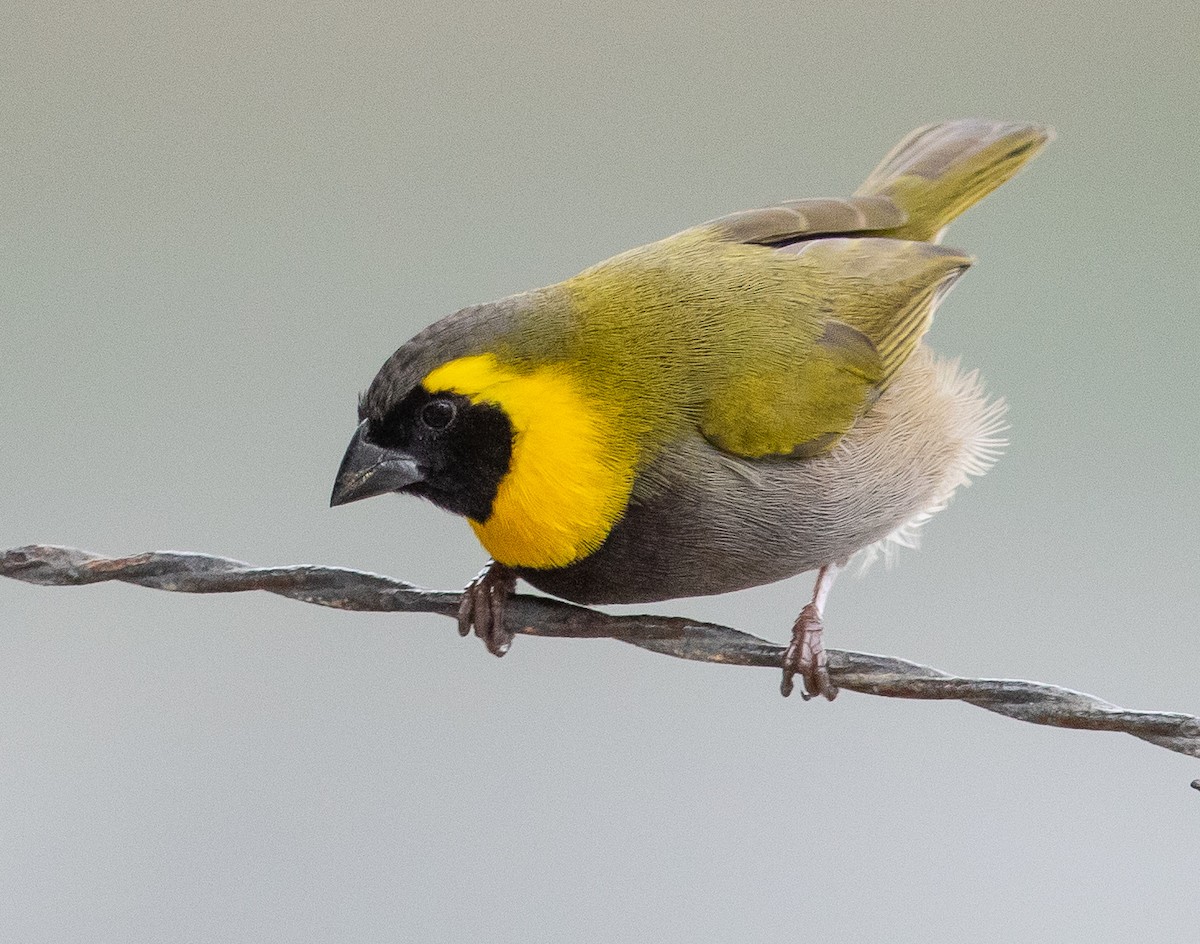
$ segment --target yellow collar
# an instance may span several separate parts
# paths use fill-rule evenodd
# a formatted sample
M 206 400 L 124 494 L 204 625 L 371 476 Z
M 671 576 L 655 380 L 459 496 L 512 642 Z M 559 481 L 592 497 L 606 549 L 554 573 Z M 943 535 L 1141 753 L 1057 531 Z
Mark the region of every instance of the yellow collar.
M 633 485 L 638 450 L 623 430 L 617 410 L 588 395 L 566 364 L 558 363 L 523 371 L 503 366 L 494 355 L 486 354 L 456 359 L 432 371 L 422 383 L 429 392 L 453 392 L 503 408 L 515 431 L 510 469 L 498 488 L 490 517 L 484 522 L 469 520 L 476 535 L 491 557 L 505 565 L 543 569 L 566 566 L 595 552 L 624 513 Z

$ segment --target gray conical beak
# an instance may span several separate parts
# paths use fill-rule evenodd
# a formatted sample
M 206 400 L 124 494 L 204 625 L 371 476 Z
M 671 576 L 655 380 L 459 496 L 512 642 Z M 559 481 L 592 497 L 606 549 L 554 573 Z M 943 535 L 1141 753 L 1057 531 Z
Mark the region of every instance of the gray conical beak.
M 355 432 L 339 468 L 330 501 L 332 507 L 390 492 L 395 492 L 420 481 L 424 478 L 414 458 L 398 450 L 383 448 L 367 441 L 365 437 L 367 422 L 363 421 Z

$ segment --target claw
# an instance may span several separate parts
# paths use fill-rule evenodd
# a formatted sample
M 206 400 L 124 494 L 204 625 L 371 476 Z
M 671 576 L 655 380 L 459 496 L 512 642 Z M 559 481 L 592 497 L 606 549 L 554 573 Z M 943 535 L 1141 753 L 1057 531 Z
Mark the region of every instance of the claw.
M 504 627 L 505 604 L 515 587 L 516 577 L 507 567 L 492 560 L 470 583 L 463 592 L 458 611 L 458 630 L 461 636 L 467 636 L 472 628 L 491 653 L 499 657 L 505 655 L 511 646 L 513 634 Z
M 832 683 L 828 668 L 828 658 L 823 645 L 822 611 L 830 589 L 841 564 L 830 564 L 820 569 L 811 601 L 804 607 L 793 626 L 791 642 L 784 654 L 782 662 L 783 676 L 780 688 L 783 697 L 789 696 L 794 688 L 794 675 L 800 674 L 804 688 L 802 695 L 805 701 L 821 695 L 832 702 L 840 690 Z
M 790 695 L 794 687 L 794 674 L 800 674 L 803 684 L 802 698 L 806 701 L 821 695 L 831 702 L 840 691 L 832 683 L 828 670 L 828 659 L 823 644 L 823 626 L 816 605 L 811 603 L 804 607 L 793 628 L 793 638 L 784 655 L 781 693 L 785 697 Z
M 457 618 L 459 635 L 464 638 L 470 633 L 472 624 L 473 606 L 472 590 L 474 581 L 464 590 L 459 603 Z

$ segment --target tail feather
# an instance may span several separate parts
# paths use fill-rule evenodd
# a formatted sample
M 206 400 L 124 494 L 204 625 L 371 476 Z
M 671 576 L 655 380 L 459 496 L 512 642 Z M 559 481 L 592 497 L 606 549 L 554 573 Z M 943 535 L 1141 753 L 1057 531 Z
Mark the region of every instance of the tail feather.
M 856 192 L 855 196 L 887 196 L 909 215 L 907 222 L 886 234 L 898 238 L 937 242 L 946 224 L 1012 177 L 1054 137 L 1051 129 L 1040 125 L 996 122 L 979 119 L 964 119 L 917 128 L 895 146 Z

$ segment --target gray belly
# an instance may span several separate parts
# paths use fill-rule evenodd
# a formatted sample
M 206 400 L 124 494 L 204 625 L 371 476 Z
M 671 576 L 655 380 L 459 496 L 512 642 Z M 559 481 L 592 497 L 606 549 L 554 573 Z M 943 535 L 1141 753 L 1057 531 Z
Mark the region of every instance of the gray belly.
M 969 475 L 983 472 L 997 453 L 1002 404 L 988 404 L 973 376 L 962 376 L 954 365 L 938 363 L 924 347 L 915 353 L 880 400 L 828 455 L 810 459 L 745 460 L 722 453 L 696 433 L 684 437 L 642 471 L 628 511 L 596 553 L 557 570 L 519 570 L 520 576 L 541 590 L 582 604 L 633 603 L 723 593 L 780 580 L 831 563 L 839 563 L 941 506 Z

